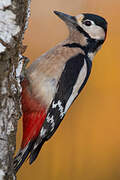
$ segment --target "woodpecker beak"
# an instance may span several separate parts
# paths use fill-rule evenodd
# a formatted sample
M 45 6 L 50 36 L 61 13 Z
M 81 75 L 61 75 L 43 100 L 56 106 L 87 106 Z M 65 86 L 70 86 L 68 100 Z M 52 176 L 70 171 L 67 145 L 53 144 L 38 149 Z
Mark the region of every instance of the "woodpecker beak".
M 61 12 L 55 11 L 53 12 L 66 23 L 70 23 L 75 24 L 77 23 L 75 17 L 73 16 L 68 15 Z

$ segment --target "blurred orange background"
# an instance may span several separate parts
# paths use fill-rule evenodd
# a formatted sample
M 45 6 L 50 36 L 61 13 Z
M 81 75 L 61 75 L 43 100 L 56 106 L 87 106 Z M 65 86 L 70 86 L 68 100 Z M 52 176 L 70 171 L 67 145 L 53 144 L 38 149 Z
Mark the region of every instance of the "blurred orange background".
M 30 166 L 27 161 L 24 164 L 18 173 L 18 180 L 27 180 L 25 179 L 34 180 L 74 180 L 120 180 L 120 52 L 120 0 L 99 0 L 101 1 L 93 0 L 53 0 L 51 1 L 46 0 L 42 1 L 32 1 L 31 6 L 31 16 L 29 20 L 29 26 L 25 34 L 24 45 L 25 43 L 28 47 L 25 54 L 31 61 L 30 63 L 45 52 L 67 37 L 68 33 L 66 26 L 59 18 L 54 15 L 53 10 L 61 11 L 71 15 L 76 15 L 82 13 L 82 12 L 95 13 L 102 16 L 108 20 L 108 32 L 106 41 L 102 48 L 94 59 L 93 64 L 92 72 L 87 84 L 82 92 L 69 110 L 62 123 L 55 134 L 43 147 L 36 161 Z M 19 123 L 17 137 L 17 150 L 19 148 L 22 136 L 22 122 L 20 119 Z

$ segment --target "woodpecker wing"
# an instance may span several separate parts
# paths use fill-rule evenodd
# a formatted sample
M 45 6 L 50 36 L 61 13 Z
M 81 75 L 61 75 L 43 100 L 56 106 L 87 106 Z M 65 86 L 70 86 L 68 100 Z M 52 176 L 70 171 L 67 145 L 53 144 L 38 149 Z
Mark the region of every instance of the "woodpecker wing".
M 52 102 L 47 114 L 46 119 L 43 125 L 50 126 L 49 131 L 49 132 L 46 137 L 47 139 L 48 140 L 54 133 L 58 127 L 67 111 L 79 94 L 85 85 L 87 81 L 91 71 L 91 67 L 92 63 L 91 62 L 88 58 L 81 54 L 77 54 L 79 55 L 73 57 L 69 60 L 67 62 L 64 70 L 60 78 L 58 85 L 58 89 Z M 53 121 L 50 121 L 50 120 L 52 116 Z M 51 127 L 50 125 L 51 123 Z
M 58 87 L 57 91 L 49 108 L 47 114 L 46 118 L 43 124 L 42 128 L 38 137 L 35 143 L 30 155 L 30 164 L 35 160 L 41 148 L 41 144 L 50 138 L 55 132 L 65 115 L 68 109 L 80 92 L 86 83 L 88 78 L 90 74 L 91 69 L 91 65 L 92 65 L 90 60 L 82 54 L 79 54 L 71 58 L 67 61 L 58 83 Z

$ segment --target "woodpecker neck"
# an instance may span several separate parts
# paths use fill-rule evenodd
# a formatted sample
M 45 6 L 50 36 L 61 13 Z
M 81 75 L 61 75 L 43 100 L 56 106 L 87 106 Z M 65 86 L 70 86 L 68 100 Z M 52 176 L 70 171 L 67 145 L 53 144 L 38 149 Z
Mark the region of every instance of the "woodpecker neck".
M 90 53 L 97 53 L 97 52 L 101 47 L 102 43 L 103 45 L 104 40 L 98 40 L 90 38 L 88 38 L 87 42 L 88 40 L 88 46 L 87 44 L 86 48 L 89 54 Z
M 81 44 L 80 45 L 80 46 L 84 46 L 83 47 L 88 45 L 87 38 L 88 37 L 84 36 L 84 34 L 79 32 L 77 29 L 71 26 L 69 28 L 69 38 L 68 38 L 71 43 Z
M 72 48 L 73 47 L 80 47 L 85 53 L 87 55 L 91 58 L 89 59 L 92 60 L 94 56 L 100 48 L 104 41 L 105 40 L 99 40 L 91 38 L 84 30 L 81 29 L 83 28 L 78 27 L 80 28 L 75 28 L 71 26 L 70 28 L 69 26 L 69 38 L 68 38 L 70 42 Z

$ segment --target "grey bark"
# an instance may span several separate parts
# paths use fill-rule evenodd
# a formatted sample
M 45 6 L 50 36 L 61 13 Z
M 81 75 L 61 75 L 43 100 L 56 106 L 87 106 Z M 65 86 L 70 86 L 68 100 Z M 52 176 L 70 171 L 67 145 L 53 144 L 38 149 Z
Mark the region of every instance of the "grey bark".
M 16 79 L 16 77 L 20 73 L 22 65 L 20 63 L 19 58 L 24 51 L 25 48 L 22 44 L 23 35 L 27 25 L 27 23 L 29 11 L 30 0 L 0 0 L 0 26 L 4 25 L 2 26 L 4 27 L 0 29 L 0 180 L 4 179 L 7 180 L 11 180 L 15 179 L 15 175 L 13 169 L 13 156 L 15 151 L 16 143 L 16 138 L 17 124 L 18 120 L 21 116 L 21 110 L 20 97 L 21 89 L 18 76 Z M 6 20 L 3 22 L 2 18 L 4 19 L 5 17 L 1 17 L 3 13 L 6 13 Z M 9 20 L 9 15 L 11 16 Z M 13 22 L 13 27 L 12 25 Z

